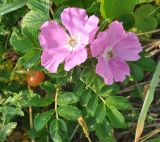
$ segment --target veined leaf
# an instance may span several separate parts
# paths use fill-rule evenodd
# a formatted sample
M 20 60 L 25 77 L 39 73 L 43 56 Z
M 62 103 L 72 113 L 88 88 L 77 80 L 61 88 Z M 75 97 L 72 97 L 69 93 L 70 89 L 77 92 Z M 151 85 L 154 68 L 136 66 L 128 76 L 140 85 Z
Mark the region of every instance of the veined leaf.
M 15 1 L 11 3 L 10 3 L 0 6 L 0 16 L 1 16 L 8 13 L 16 10 L 25 6 L 27 2 L 27 0 L 17 0 Z
M 51 137 L 54 142 L 61 142 L 65 141 L 65 140 L 67 133 L 67 127 L 64 121 L 60 119 L 56 120 L 53 120 L 50 125 L 50 129 L 49 127 Z
M 70 120 L 75 121 L 82 115 L 80 110 L 79 109 L 75 107 L 70 105 L 65 105 L 67 106 L 59 106 L 58 109 L 58 114 L 66 119 Z
M 70 92 L 59 92 L 58 103 L 58 105 L 64 105 L 73 104 L 79 101 L 78 95 L 76 93 Z
M 23 36 L 21 35 L 20 37 L 19 33 L 18 33 L 14 31 L 13 32 L 11 36 L 10 41 L 10 42 L 12 46 L 13 46 L 16 51 L 25 52 L 29 51 L 30 49 L 34 49 L 34 45 L 30 40 Z
M 50 1 L 48 0 L 29 0 L 27 6 L 28 4 L 29 9 L 30 9 L 36 12 L 42 12 L 44 14 L 49 16 L 49 5 Z
M 41 114 L 37 114 L 35 117 L 34 122 L 35 128 L 37 131 L 43 128 L 47 123 L 50 119 L 53 114 L 53 109 L 50 109 L 50 110 Z

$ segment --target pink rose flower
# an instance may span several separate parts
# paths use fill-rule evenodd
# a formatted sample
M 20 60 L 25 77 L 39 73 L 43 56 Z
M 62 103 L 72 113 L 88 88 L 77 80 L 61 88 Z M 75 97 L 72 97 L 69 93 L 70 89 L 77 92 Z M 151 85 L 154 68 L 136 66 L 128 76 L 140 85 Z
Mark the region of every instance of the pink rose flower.
M 100 32 L 97 37 L 91 44 L 91 48 L 92 56 L 97 58 L 98 59 L 98 63 L 96 66 L 96 73 L 100 75 L 104 80 L 106 84 L 111 85 L 112 85 L 114 81 L 117 82 L 123 82 L 128 74 L 129 77 L 130 73 L 130 70 L 128 65 L 126 61 L 135 61 L 139 59 L 141 57 L 138 55 L 142 50 L 142 48 L 137 36 L 133 33 L 131 32 L 127 32 L 123 29 L 123 25 L 117 21 L 115 21 L 110 24 L 108 29 L 103 32 Z
M 97 26 L 99 21 L 98 17 L 94 16 L 95 15 L 88 17 L 84 9 L 76 8 L 65 8 L 61 14 L 61 21 L 63 25 L 66 29 L 65 29 L 55 21 L 47 21 L 41 26 L 41 30 L 39 38 L 40 44 L 43 49 L 43 51 L 41 57 L 41 65 L 45 67 L 48 71 L 54 73 L 56 72 L 59 65 L 60 64 L 64 62 L 64 69 L 67 71 L 84 62 L 87 58 L 87 49 L 85 48 L 94 37 L 96 32 L 98 28 Z

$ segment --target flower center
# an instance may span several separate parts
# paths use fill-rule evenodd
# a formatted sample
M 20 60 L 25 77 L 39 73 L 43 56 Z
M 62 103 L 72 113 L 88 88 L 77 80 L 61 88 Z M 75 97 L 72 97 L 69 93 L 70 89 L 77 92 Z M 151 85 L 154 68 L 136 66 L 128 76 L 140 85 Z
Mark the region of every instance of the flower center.
M 104 51 L 106 52 L 104 52 L 103 57 L 107 60 L 108 60 L 113 57 L 114 57 L 114 56 L 113 52 L 111 48 L 108 49 Z
M 73 48 L 78 44 L 78 42 L 76 38 L 72 37 L 68 39 L 67 44 Z

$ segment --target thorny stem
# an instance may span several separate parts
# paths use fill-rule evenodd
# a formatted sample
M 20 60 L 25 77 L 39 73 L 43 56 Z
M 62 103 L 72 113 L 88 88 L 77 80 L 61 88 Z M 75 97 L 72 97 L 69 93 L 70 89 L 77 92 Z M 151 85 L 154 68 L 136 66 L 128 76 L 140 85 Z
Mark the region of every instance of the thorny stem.
M 29 118 L 30 126 L 31 130 L 33 127 L 33 119 L 32 110 L 32 106 L 29 105 Z M 31 95 L 32 95 L 32 91 L 29 86 L 28 84 L 28 90 L 30 94 Z M 35 142 L 35 140 L 33 139 L 31 139 L 31 142 Z
M 58 119 L 57 104 L 58 97 L 59 89 L 58 87 L 56 90 L 55 99 L 54 97 L 55 104 L 54 108 L 55 106 L 56 119 Z

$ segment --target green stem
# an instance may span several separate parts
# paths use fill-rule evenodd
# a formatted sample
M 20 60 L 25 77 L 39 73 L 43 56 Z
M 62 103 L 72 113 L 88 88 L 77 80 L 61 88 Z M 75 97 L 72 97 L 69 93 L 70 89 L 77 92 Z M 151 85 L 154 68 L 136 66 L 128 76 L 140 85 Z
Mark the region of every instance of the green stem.
M 30 128 L 33 129 L 33 120 L 32 107 L 33 106 L 29 105 L 29 116 Z M 31 96 L 33 96 L 33 93 L 30 87 L 28 85 L 28 90 Z M 35 142 L 35 141 L 32 137 L 31 142 Z
M 158 84 L 160 80 L 160 60 L 157 65 L 155 73 L 154 73 L 153 77 L 149 86 L 149 90 L 148 90 L 143 104 L 142 109 L 140 113 L 140 115 L 138 121 L 137 127 L 136 129 L 135 142 L 139 142 L 138 141 L 142 133 L 144 126 L 144 124 L 146 117 L 149 107 L 151 104 L 153 100 L 155 90 L 158 85 Z

